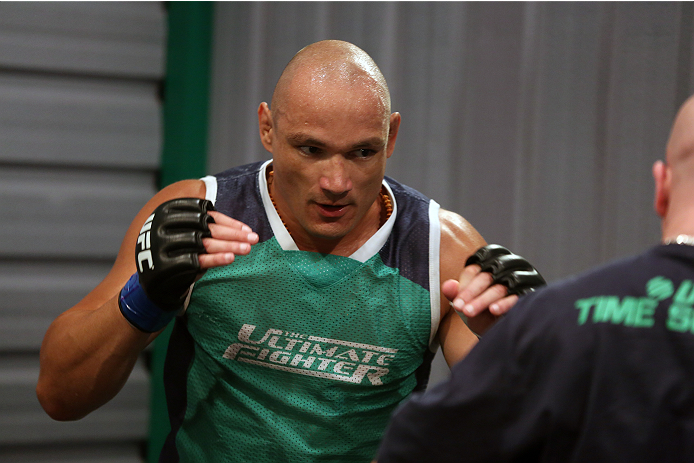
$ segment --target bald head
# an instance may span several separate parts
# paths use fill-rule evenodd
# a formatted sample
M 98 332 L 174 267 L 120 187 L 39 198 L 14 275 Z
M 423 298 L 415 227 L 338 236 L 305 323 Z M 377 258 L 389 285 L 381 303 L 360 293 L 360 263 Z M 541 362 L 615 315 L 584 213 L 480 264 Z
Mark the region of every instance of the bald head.
M 671 171 L 671 189 L 675 199 L 685 201 L 694 204 L 694 97 L 690 97 L 681 107 L 674 121 L 666 151 L 666 162 Z
M 385 79 L 377 65 L 367 53 L 351 43 L 335 40 L 326 40 L 309 45 L 298 52 L 287 65 L 277 83 L 271 103 L 273 113 L 276 117 L 286 111 L 290 100 L 295 94 L 299 94 L 304 98 L 326 98 L 336 89 L 347 92 L 351 89 L 362 94 L 366 92 L 371 94 L 382 107 L 384 118 L 390 115 L 390 95 Z
M 678 168 L 683 165 L 691 163 L 694 158 L 694 97 L 690 97 L 681 107 L 674 121 L 667 147 L 666 156 L 667 163 L 673 168 Z
M 694 97 L 690 97 L 681 107 L 676 117 L 672 127 L 666 150 L 666 163 L 656 162 L 653 170 L 656 183 L 656 191 L 655 206 L 656 210 L 663 220 L 663 238 L 667 239 L 680 234 L 694 234 Z

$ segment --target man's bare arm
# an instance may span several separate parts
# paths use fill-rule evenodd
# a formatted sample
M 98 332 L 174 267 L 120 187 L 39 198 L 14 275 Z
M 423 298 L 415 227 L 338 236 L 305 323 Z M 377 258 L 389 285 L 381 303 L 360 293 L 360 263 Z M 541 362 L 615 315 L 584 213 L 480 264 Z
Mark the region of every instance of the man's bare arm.
M 518 300 L 518 295 L 531 291 L 545 284 L 544 279 L 527 260 L 498 245 L 485 245 L 484 240 L 470 224 L 457 214 L 442 209 L 439 214 L 441 221 L 441 300 L 442 304 L 441 321 L 438 334 L 445 357 L 450 366 L 464 357 L 475 342 L 469 340 L 469 334 L 480 335 L 490 328 L 496 321 L 513 307 Z
M 141 228 L 151 213 L 161 204 L 172 199 L 185 197 L 205 198 L 204 182 L 194 180 L 187 180 L 172 185 L 157 193 L 141 210 L 128 228 L 114 265 L 103 281 L 80 302 L 56 318 L 47 331 L 41 348 L 39 380 L 37 386 L 37 395 L 42 406 L 51 417 L 58 420 L 72 420 L 81 418 L 113 398 L 125 384 L 140 353 L 157 335 L 143 332 L 133 327 L 121 314 L 118 299 L 121 289 L 136 270 L 135 253 L 137 238 Z M 200 268 L 207 268 L 232 262 L 235 254 L 247 254 L 257 238 L 246 225 L 215 212 L 210 212 L 217 223 L 209 225 L 213 237 L 203 239 L 207 254 L 200 256 Z
M 464 270 L 464 264 L 468 257 L 486 243 L 482 237 L 469 222 L 457 214 L 441 208 L 439 215 L 441 226 L 440 261 L 440 272 L 441 284 L 451 279 L 458 279 Z M 478 338 L 466 325 L 456 311 L 452 308 L 448 299 L 442 293 L 441 302 L 441 316 L 437 335 L 446 361 L 450 367 L 463 358 L 476 343 Z M 484 282 L 475 281 L 479 288 L 475 292 L 469 291 L 471 301 L 474 296 L 479 296 L 489 283 L 485 287 Z M 481 275 L 478 280 L 485 278 Z

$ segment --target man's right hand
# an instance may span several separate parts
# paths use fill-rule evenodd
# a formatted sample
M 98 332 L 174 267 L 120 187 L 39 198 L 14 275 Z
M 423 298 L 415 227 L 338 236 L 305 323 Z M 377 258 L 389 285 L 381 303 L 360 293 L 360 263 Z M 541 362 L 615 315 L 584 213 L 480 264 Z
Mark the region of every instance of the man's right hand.
M 251 232 L 249 227 L 220 213 L 215 213 L 211 201 L 195 198 L 179 198 L 162 203 L 146 220 L 139 233 L 135 254 L 137 272 L 133 274 L 120 293 L 119 304 L 123 316 L 134 326 L 144 332 L 156 332 L 165 326 L 182 307 L 190 287 L 206 268 L 231 263 L 236 254 L 248 254 L 251 244 L 257 243 L 257 235 Z M 203 259 L 209 252 L 210 259 Z
M 164 311 L 178 311 L 182 306 L 188 289 L 201 271 L 198 259 L 198 254 L 206 252 L 202 238 L 211 237 L 208 223 L 215 221 L 208 213 L 213 207 L 211 201 L 195 198 L 181 198 L 165 202 L 155 209 L 141 228 L 135 252 L 139 281 L 148 299 Z

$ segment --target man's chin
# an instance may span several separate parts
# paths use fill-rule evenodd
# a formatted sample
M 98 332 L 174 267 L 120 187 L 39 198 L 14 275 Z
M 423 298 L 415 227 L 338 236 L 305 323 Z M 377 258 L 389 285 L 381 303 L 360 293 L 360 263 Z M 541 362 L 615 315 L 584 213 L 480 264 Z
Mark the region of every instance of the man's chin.
M 337 241 L 345 237 L 349 232 L 352 229 L 338 223 L 333 223 L 331 224 L 323 224 L 313 227 L 309 230 L 307 230 L 308 234 L 313 238 L 324 241 Z
M 317 240 L 324 241 L 338 241 L 346 236 L 348 232 L 342 231 L 332 231 L 330 232 L 322 230 L 320 231 L 316 231 L 312 233 L 309 233 L 311 237 Z

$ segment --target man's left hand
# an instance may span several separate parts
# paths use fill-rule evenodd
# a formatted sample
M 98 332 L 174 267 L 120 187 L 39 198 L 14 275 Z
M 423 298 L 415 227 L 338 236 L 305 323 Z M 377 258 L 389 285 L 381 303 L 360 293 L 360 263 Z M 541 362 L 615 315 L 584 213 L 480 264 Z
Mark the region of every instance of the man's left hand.
M 544 279 L 527 260 L 498 245 L 488 245 L 481 248 L 467 260 L 466 265 L 458 280 L 447 280 L 442 287 L 443 294 L 451 301 L 453 308 L 467 319 L 466 323 L 476 334 L 481 335 L 501 316 L 510 310 L 518 300 L 518 295 L 522 295 L 546 284 Z

